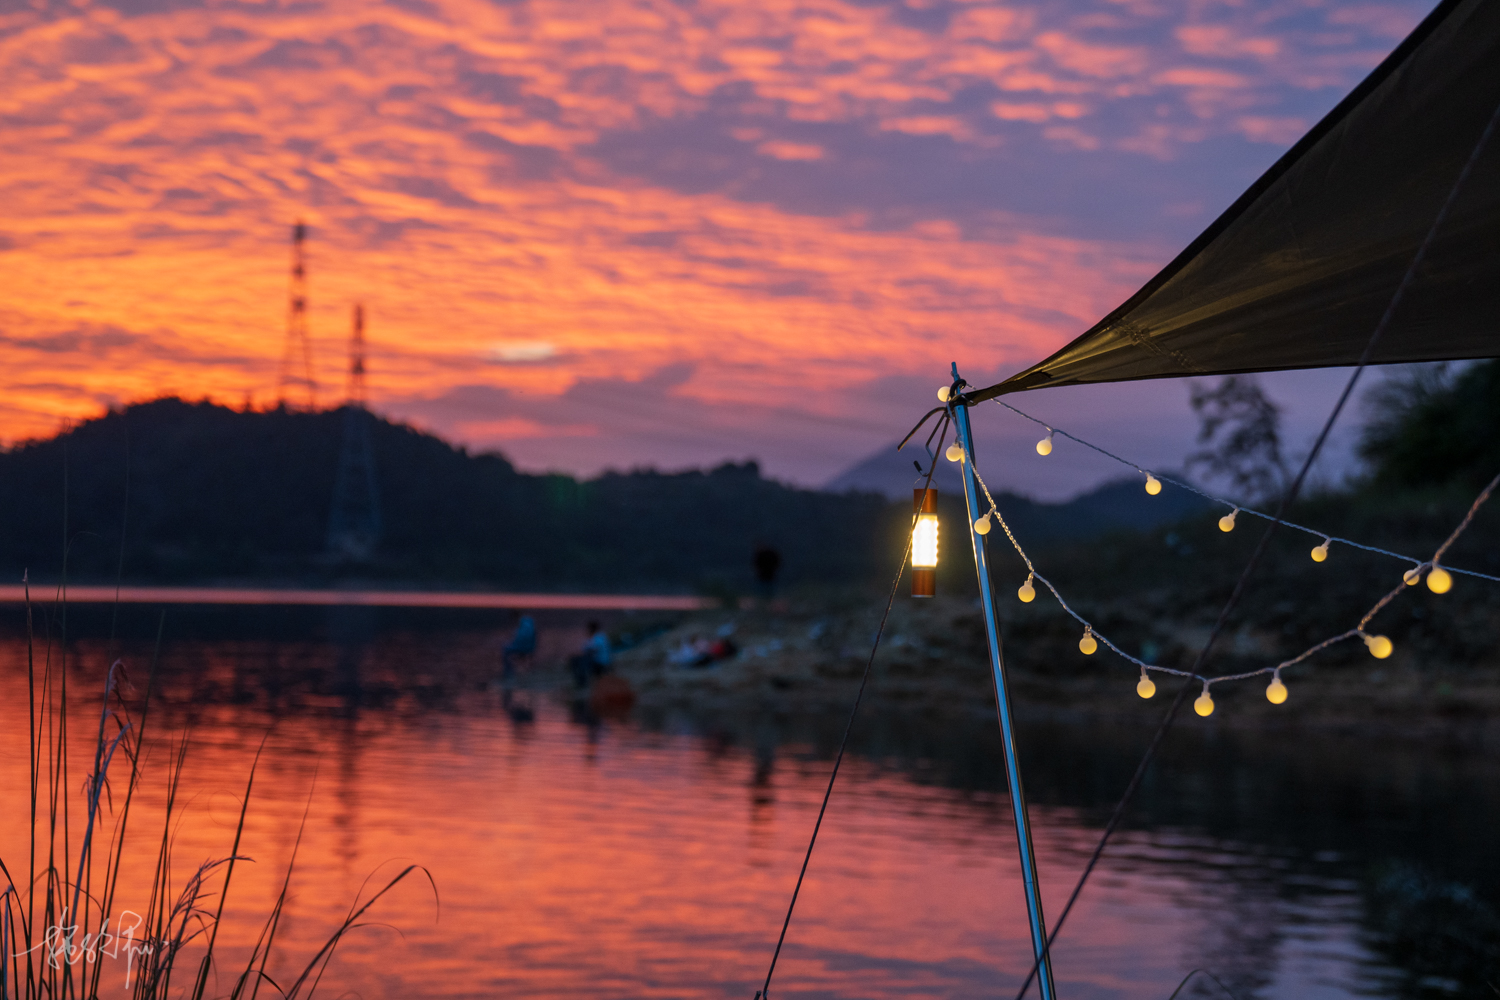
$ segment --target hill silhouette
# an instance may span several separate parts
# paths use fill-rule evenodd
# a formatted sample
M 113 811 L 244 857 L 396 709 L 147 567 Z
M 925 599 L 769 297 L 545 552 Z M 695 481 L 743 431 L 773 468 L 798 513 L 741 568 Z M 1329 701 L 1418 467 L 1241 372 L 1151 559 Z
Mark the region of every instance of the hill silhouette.
M 528 590 L 752 592 L 751 552 L 764 543 L 781 551 L 783 585 L 859 585 L 886 580 L 903 546 L 911 505 L 868 488 L 833 492 L 797 488 L 764 477 L 754 461 L 674 474 L 642 469 L 581 480 L 563 474 L 524 474 L 498 453 L 472 453 L 411 427 L 368 414 L 383 528 L 373 557 L 356 563 L 329 554 L 329 520 L 347 411 L 243 411 L 168 397 L 115 410 L 51 438 L 0 450 L 0 579 L 56 581 L 63 570 L 63 540 L 69 539 L 67 568 L 71 580 L 154 582 L 242 582 L 326 585 L 352 580 L 421 586 L 453 585 Z M 1367 483 L 1317 502 L 1329 524 L 1360 532 L 1390 531 L 1411 504 L 1465 503 L 1473 482 L 1493 474 L 1493 387 L 1500 364 L 1487 363 L 1396 386 L 1382 396 L 1363 443 L 1373 469 Z M 1010 524 L 1026 544 L 1068 545 L 1115 533 L 1125 540 L 1208 515 L 1201 500 L 1173 487 L 1148 498 L 1134 480 L 1106 484 L 1063 505 L 1006 494 L 996 496 Z M 941 589 L 964 593 L 975 585 L 962 534 L 962 499 L 950 488 L 940 501 L 945 523 Z M 1452 434 L 1454 413 L 1471 416 L 1486 433 Z
M 860 580 L 891 562 L 885 540 L 900 539 L 907 514 L 881 497 L 859 493 L 841 496 L 794 488 L 762 477 L 756 463 L 726 464 L 707 471 L 610 473 L 591 480 L 521 473 L 497 453 L 474 454 L 408 426 L 369 416 L 384 531 L 374 556 L 365 563 L 341 562 L 327 553 L 329 517 L 344 422 L 344 412 L 238 411 L 209 403 L 167 398 L 130 406 L 78 425 L 54 438 L 24 443 L 0 454 L 0 504 L 8 512 L 0 532 L 0 577 L 56 580 L 62 569 L 63 538 L 69 538 L 68 570 L 71 580 L 112 580 L 123 553 L 124 579 L 147 582 L 269 581 L 315 583 L 350 577 L 413 583 L 467 583 L 516 589 L 750 590 L 751 552 L 761 542 L 781 549 L 787 584 Z

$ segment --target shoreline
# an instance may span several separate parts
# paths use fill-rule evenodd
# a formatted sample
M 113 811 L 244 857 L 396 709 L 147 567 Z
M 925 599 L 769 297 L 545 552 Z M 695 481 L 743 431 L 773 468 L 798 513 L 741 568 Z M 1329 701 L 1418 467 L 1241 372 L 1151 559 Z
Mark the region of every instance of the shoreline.
M 848 712 L 863 674 L 878 613 L 832 602 L 819 606 L 794 604 L 786 610 L 715 611 L 692 614 L 674 627 L 616 655 L 616 670 L 631 683 L 642 709 L 679 709 L 713 714 L 769 711 L 778 714 Z M 1333 732 L 1466 747 L 1500 747 L 1500 668 L 1426 665 L 1399 650 L 1390 660 L 1300 665 L 1283 673 L 1290 697 L 1280 706 L 1264 699 L 1265 679 L 1257 678 L 1214 686 L 1215 711 L 1207 719 L 1196 716 L 1190 704 L 1199 685 L 1193 680 L 1174 725 L 1243 730 Z M 896 605 L 873 666 L 864 699 L 873 711 L 900 710 L 941 724 L 943 718 L 995 713 L 993 690 L 979 613 L 973 602 L 949 598 L 918 607 Z M 1178 678 L 1156 674 L 1157 692 L 1149 701 L 1136 695 L 1137 668 L 1106 650 L 1089 657 L 1057 647 L 1051 636 L 1036 636 L 1036 617 L 1009 623 L 1006 636 L 1007 678 L 1017 720 L 1158 722 L 1178 692 Z M 673 653 L 682 654 L 697 640 L 699 646 L 727 639 L 735 653 L 698 668 L 670 662 Z M 1215 673 L 1234 673 L 1241 666 L 1232 660 Z M 1179 632 L 1198 631 L 1192 624 L 1179 624 Z M 1240 635 L 1225 645 L 1245 643 Z

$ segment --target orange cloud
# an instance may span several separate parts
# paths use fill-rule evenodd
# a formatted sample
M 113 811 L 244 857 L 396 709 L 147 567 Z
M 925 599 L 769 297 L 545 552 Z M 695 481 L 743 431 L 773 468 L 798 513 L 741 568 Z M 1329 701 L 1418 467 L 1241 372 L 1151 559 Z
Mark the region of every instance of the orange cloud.
M 1351 82 L 1381 54 L 1369 37 L 1336 44 L 1313 32 L 1241 21 L 1175 23 L 1159 14 L 1081 0 L 1030 7 L 977 1 L 951 13 L 837 0 L 558 2 L 344 0 L 279 7 L 202 0 L 129 14 L 86 0 L 0 14 L 0 193 L 8 207 L 0 232 L 0 440 L 15 441 L 117 402 L 170 392 L 266 406 L 274 399 L 286 311 L 289 223 L 308 220 L 312 336 L 323 400 L 338 397 L 351 303 L 368 307 L 373 399 L 414 408 L 479 385 L 519 407 L 613 380 L 638 384 L 677 364 L 689 373 L 662 393 L 723 412 L 727 439 L 753 439 L 756 420 L 834 420 L 850 404 L 827 388 L 944 369 L 956 356 L 984 371 L 1019 365 L 1049 351 L 1116 303 L 1171 249 L 1124 226 L 1108 233 L 1074 204 L 1073 157 L 1151 158 L 1150 179 L 1181 145 L 1225 137 L 1283 144 L 1308 116 L 1283 107 L 1288 90 Z M 473 396 L 464 415 L 430 416 L 435 428 L 496 443 L 535 438 L 534 416 L 480 412 L 498 396 Z M 993 183 L 1019 166 L 1055 192 Z M 889 434 L 890 414 L 848 438 L 871 446 Z

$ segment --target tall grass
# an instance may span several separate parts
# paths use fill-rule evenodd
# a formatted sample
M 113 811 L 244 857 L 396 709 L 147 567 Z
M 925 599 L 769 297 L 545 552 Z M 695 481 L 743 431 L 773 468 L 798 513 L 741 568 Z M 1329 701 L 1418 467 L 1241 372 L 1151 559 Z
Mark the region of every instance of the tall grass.
M 312 998 L 340 942 L 382 897 L 414 872 L 422 872 L 437 893 L 429 871 L 410 864 L 366 900 L 357 897 L 343 920 L 295 978 L 280 984 L 267 972 L 285 911 L 307 816 L 306 811 L 278 895 L 248 955 L 223 978 L 215 975 L 219 935 L 238 864 L 260 753 L 248 764 L 243 800 L 232 840 L 223 856 L 201 860 L 180 885 L 174 875 L 174 826 L 181 818 L 180 796 L 189 740 L 176 737 L 164 776 L 165 798 L 160 831 L 135 832 L 129 827 L 136 791 L 141 786 L 150 708 L 160 655 L 163 615 L 138 717 L 133 715 L 123 692 L 132 686 L 123 661 L 116 660 L 106 674 L 97 727 L 88 733 L 92 763 L 80 785 L 70 773 L 70 713 L 65 633 L 54 643 L 48 626 L 39 649 L 28 585 L 26 600 L 29 767 L 29 835 L 24 860 L 0 854 L 0 1000 L 91 1000 L 99 996 L 106 958 L 124 963 L 131 1000 L 163 1000 L 170 996 L 200 1000 L 213 994 L 243 1000 L 265 996 Z M 154 852 L 154 866 L 144 913 L 123 909 L 119 902 L 122 868 L 142 852 Z M 212 983 L 228 982 L 228 993 L 211 994 Z M 126 912 L 140 919 L 131 925 L 121 924 Z M 67 603 L 59 599 L 60 621 Z

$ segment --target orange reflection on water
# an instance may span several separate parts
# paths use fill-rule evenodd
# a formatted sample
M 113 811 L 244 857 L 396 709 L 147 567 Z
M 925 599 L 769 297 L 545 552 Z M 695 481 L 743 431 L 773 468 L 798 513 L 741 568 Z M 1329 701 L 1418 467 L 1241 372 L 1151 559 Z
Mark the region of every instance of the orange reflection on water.
M 285 986 L 356 899 L 414 862 L 430 870 L 441 905 L 420 878 L 398 886 L 342 945 L 323 983 L 331 996 L 353 991 L 365 997 L 744 997 L 759 987 L 826 780 L 828 762 L 777 741 L 774 722 L 753 750 L 624 722 L 574 722 L 564 704 L 532 693 L 535 722 L 512 722 L 494 693 L 470 689 L 446 710 L 424 710 L 407 694 L 379 710 L 314 710 L 312 701 L 274 721 L 261 707 L 178 698 L 169 684 L 137 803 L 119 905 L 142 909 L 161 823 L 171 736 L 190 722 L 190 747 L 172 853 L 179 883 L 200 861 L 227 855 L 252 757 L 265 738 L 243 846 L 220 937 L 219 993 L 261 928 L 296 852 L 290 900 L 271 974 Z M 866 760 L 847 760 L 777 972 L 776 995 L 841 997 L 972 996 L 1011 989 L 1027 966 L 1027 932 L 1007 803 L 1000 796 L 925 785 Z M 1224 874 L 1233 846 L 1126 834 L 1084 899 L 1056 953 L 1060 990 L 1068 997 L 1165 996 L 1191 963 L 1233 881 Z M 1034 809 L 1047 903 L 1054 910 L 1097 832 L 1068 808 Z M 200 675 L 225 677 L 248 659 L 324 655 L 311 647 L 207 643 L 192 653 Z M 0 801 L 25 802 L 25 728 L 0 729 Z M 0 664 L 0 704 L 25 705 L 23 649 L 10 641 Z M 0 851 L 12 867 L 25 850 L 24 809 L 7 808 L 0 817 Z M 420 686 L 419 672 L 446 668 L 399 644 L 384 654 Z M 97 680 L 87 652 L 73 680 L 75 698 Z M 89 767 L 85 746 L 74 746 L 72 788 Z M 98 719 L 93 708 L 79 704 L 74 723 L 83 734 Z M 124 967 L 109 967 L 105 987 L 123 985 Z M 448 651 L 452 663 L 478 653 Z

